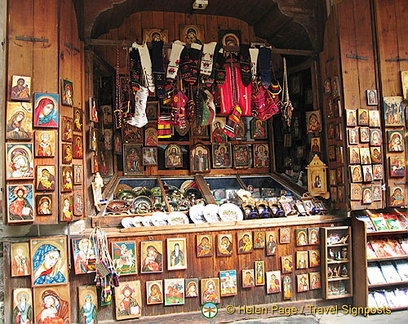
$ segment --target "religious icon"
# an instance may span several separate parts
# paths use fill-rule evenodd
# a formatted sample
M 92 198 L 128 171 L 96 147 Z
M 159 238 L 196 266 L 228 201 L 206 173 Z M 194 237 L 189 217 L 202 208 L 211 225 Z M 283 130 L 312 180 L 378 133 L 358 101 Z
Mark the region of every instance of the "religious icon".
M 372 187 L 371 185 L 369 186 L 363 186 L 362 189 L 362 203 L 365 204 L 371 204 L 372 202 Z
M 370 127 L 379 128 L 381 126 L 380 121 L 380 112 L 377 110 L 369 110 L 369 125 Z
M 299 274 L 301 275 L 297 275 L 297 292 L 304 292 L 309 290 L 309 279 L 308 274 Z
M 228 234 L 222 233 L 224 234 L 217 234 L 217 256 L 231 256 L 233 252 L 233 241 L 232 234 Z
M 31 77 L 25 76 L 12 75 L 12 84 L 10 95 L 10 99 L 12 100 L 25 101 L 30 101 L 31 97 L 31 93 L 30 95 L 31 89 Z
M 54 157 L 56 150 L 56 138 L 57 134 L 56 131 L 48 131 L 36 130 L 35 133 L 35 156 L 38 157 Z
M 288 276 L 284 276 L 283 279 L 283 298 L 284 300 L 288 300 L 292 298 L 292 279 Z
M 351 183 L 351 192 L 350 199 L 353 200 L 361 200 L 362 198 L 362 188 L 361 184 Z
M 382 142 L 382 138 L 381 131 L 378 129 L 370 129 L 370 145 L 373 146 L 381 146 Z
M 154 281 L 146 281 L 146 293 L 147 303 L 148 305 L 159 304 L 163 304 L 164 299 L 163 298 L 163 285 L 162 280 L 156 280 Z
M 377 90 L 371 89 L 370 90 L 366 90 L 367 105 L 377 105 L 378 103 L 377 94 Z
M 281 292 L 281 271 L 270 271 L 265 273 L 266 279 L 266 290 L 267 294 L 270 294 L 277 293 Z
M 83 113 L 81 109 L 79 108 L 74 108 L 74 114 L 73 127 L 74 131 L 82 132 L 83 126 Z
M 55 171 L 55 166 L 37 166 L 37 176 L 36 174 L 37 183 L 36 190 L 39 191 L 51 191 L 55 190 L 56 186 Z
M 145 146 L 157 146 L 158 144 L 157 132 L 157 128 L 155 127 L 147 127 L 145 130 L 145 138 L 144 136 L 145 142 Z
M 114 153 L 117 155 L 122 155 L 122 141 L 121 134 L 117 132 L 115 132 L 114 135 Z
M 103 139 L 104 149 L 108 151 L 111 150 L 112 150 L 113 130 L 107 128 L 103 130 Z
M 96 289 L 95 285 L 89 285 L 85 286 L 78 286 L 78 299 L 79 317 L 78 319 L 80 324 L 90 324 L 97 323 L 98 307 L 98 298 Z
M 308 244 L 311 245 L 316 245 L 320 243 L 319 230 L 319 228 L 308 228 Z
M 228 139 L 227 135 L 225 134 L 223 130 L 226 123 L 226 121 L 225 117 L 216 117 L 215 121 L 211 125 L 211 142 L 214 143 L 226 143 Z
M 155 28 L 153 29 L 144 29 L 143 32 L 144 37 L 143 38 L 145 42 L 159 41 L 163 41 L 164 43 L 168 43 L 168 31 L 167 29 L 163 29 Z
M 165 152 L 165 167 L 168 168 L 181 168 L 183 165 L 183 157 L 182 150 L 180 146 L 176 144 L 170 144 L 166 147 Z
M 220 275 L 221 295 L 223 297 L 228 296 L 232 296 L 237 295 L 237 277 L 236 270 L 228 270 L 224 271 L 220 271 Z
M 308 251 L 296 251 L 296 269 L 306 269 L 308 266 Z
M 72 221 L 73 219 L 73 197 L 72 195 L 62 194 L 60 198 L 61 198 L 60 218 L 61 221 Z
M 195 138 L 207 138 L 209 137 L 208 126 L 202 126 L 198 125 L 193 121 L 192 120 L 191 127 L 191 136 Z
M 74 175 L 74 183 L 75 185 L 84 183 L 83 182 L 83 166 L 81 165 L 73 165 Z
M 251 155 L 249 150 L 250 148 L 248 145 L 244 144 L 240 144 L 236 145 L 233 145 L 234 163 L 234 168 L 239 169 L 249 168 L 251 163 Z
M 68 264 L 67 260 L 66 237 L 64 236 L 57 237 L 49 237 L 30 239 L 30 248 L 32 260 L 31 281 L 33 287 L 55 285 L 66 285 L 68 282 Z
M 254 249 L 261 249 L 265 248 L 265 232 L 263 231 L 254 231 L 253 234 Z
M 370 148 L 366 147 L 361 147 L 360 150 L 360 158 L 361 164 L 371 164 L 371 159 Z
M 277 240 L 276 242 L 277 237 L 277 233 L 274 231 L 269 231 L 265 233 L 266 241 L 265 245 L 266 249 L 266 255 L 269 256 L 276 255 L 277 245 Z
M 268 168 L 270 159 L 269 154 L 269 148 L 268 144 L 254 144 L 253 147 L 253 155 L 254 167 L 257 168 Z
M 403 152 L 404 150 L 404 131 L 402 130 L 389 130 L 387 131 L 388 145 L 388 152 Z
M 241 31 L 239 30 L 224 30 L 220 29 L 218 33 L 219 38 L 218 42 L 224 47 L 231 47 L 236 48 L 240 46 L 241 40 Z
M 92 155 L 91 160 L 91 173 L 96 173 L 100 171 L 100 167 L 98 157 L 98 155 L 95 151 Z
M 282 273 L 289 273 L 293 271 L 293 256 L 291 255 L 285 255 L 287 256 L 282 256 L 281 259 Z
M 247 134 L 246 136 L 247 130 L 246 118 L 242 116 L 238 123 L 234 126 L 234 138 L 233 136 L 232 140 L 240 140 L 245 141 L 247 138 Z
M 7 217 L 8 223 L 32 222 L 34 220 L 33 205 L 34 207 L 33 194 L 33 185 L 29 184 L 23 185 L 7 185 L 7 206 L 8 204 L 7 213 Z
M 71 166 L 63 166 L 61 170 L 61 191 L 64 192 L 71 192 L 73 189 L 73 167 Z
M 250 288 L 255 287 L 255 280 L 254 269 L 244 269 L 246 270 L 242 270 L 242 288 Z
M 62 285 L 64 286 L 40 287 L 33 289 L 34 301 L 34 313 L 35 323 L 43 324 L 48 322 L 50 318 L 54 323 L 71 323 L 70 312 L 71 314 L 70 305 L 71 305 L 70 298 L 70 289 L 69 285 Z
M 159 102 L 157 101 L 148 101 L 146 105 L 146 116 L 148 119 L 148 121 L 153 121 L 157 120 L 158 113 L 159 107 Z
M 252 233 L 250 232 L 244 231 L 246 232 L 239 232 L 237 233 L 238 249 L 238 254 L 245 253 L 251 253 L 253 250 Z
M 213 244 L 212 235 L 208 235 L 204 234 L 206 235 L 198 235 L 196 236 L 197 242 L 197 257 L 209 257 L 213 255 Z
M 354 166 L 350 166 L 350 170 L 351 174 L 352 182 L 362 182 L 362 173 L 361 166 L 359 165 L 352 165 Z
M 82 216 L 84 208 L 84 201 L 83 194 L 81 190 L 75 190 L 73 196 L 73 212 L 74 216 Z
M 59 110 L 59 96 L 60 95 L 56 94 L 34 93 L 34 112 L 33 123 L 34 127 L 41 127 L 58 128 Z
M 363 182 L 371 182 L 373 181 L 372 166 L 370 165 L 364 165 L 362 166 L 363 176 Z
M 311 152 L 314 153 L 320 153 L 320 139 L 319 137 L 315 137 L 311 139 Z
M 13 289 L 13 319 L 12 323 L 21 324 L 27 324 L 34 323 L 33 301 L 31 288 L 19 288 L 17 289 Z
M 124 165 L 124 174 L 126 175 L 130 175 L 143 174 L 142 145 L 140 144 L 125 144 L 123 145 L 124 157 L 123 161 Z
M 383 178 L 383 165 L 381 164 L 374 164 L 373 167 L 373 180 L 382 180 Z
M 217 144 L 212 143 L 212 152 L 213 168 L 231 168 L 232 164 L 231 148 L 231 144 L 227 143 Z
M 369 113 L 368 109 L 358 109 L 358 125 L 361 126 L 368 126 L 369 124 Z
M 142 241 L 140 245 L 141 247 L 141 273 L 159 273 L 163 272 L 163 241 Z
M 307 131 L 308 133 L 312 133 L 321 132 L 321 116 L 320 111 L 308 111 L 310 112 L 306 112 L 307 127 Z
M 180 25 L 180 40 L 181 40 L 188 45 L 190 45 L 194 43 L 199 44 L 203 44 L 204 39 L 203 34 L 204 26 L 202 25 Z
M 386 127 L 391 126 L 403 126 L 405 118 L 404 117 L 404 108 L 403 97 L 399 96 L 396 96 L 392 97 L 385 97 L 383 98 L 384 104 L 384 117 L 385 125 Z
M 136 251 L 136 241 L 116 241 L 112 243 L 112 260 L 117 273 L 119 276 L 137 274 Z
M 369 143 L 370 139 L 370 131 L 369 127 L 361 127 L 359 128 L 360 134 L 360 141 L 363 143 Z
M 7 102 L 6 125 L 6 139 L 17 140 L 27 140 L 31 139 L 33 134 L 32 123 L 32 104 L 24 102 Z
M 404 201 L 405 194 L 404 187 L 400 186 L 390 186 L 389 191 L 389 205 L 390 207 L 394 207 L 403 206 L 405 202 Z
M 353 145 L 354 144 L 358 144 L 359 142 L 359 134 L 358 129 L 350 129 L 349 128 L 348 133 L 349 144 Z
M 310 290 L 320 289 L 321 287 L 321 277 L 320 272 L 310 272 L 309 274 Z
M 168 238 L 167 241 L 167 256 L 168 270 L 174 270 L 187 269 L 187 263 L 186 242 L 186 238 Z
M 103 124 L 105 128 L 108 127 L 112 127 L 113 123 L 113 117 L 112 106 L 110 105 L 102 105 L 101 108 Z
M 14 277 L 26 276 L 30 275 L 31 265 L 29 246 L 29 242 L 21 242 L 17 243 L 11 243 L 11 276 Z
M 133 318 L 137 318 L 141 316 L 141 307 L 142 303 L 140 281 L 138 280 L 131 281 L 121 282 L 120 281 L 119 286 L 115 290 L 116 320 L 129 319 Z
M 404 156 L 393 156 L 389 158 L 390 164 L 389 162 L 390 168 L 390 177 L 405 177 L 406 173 L 405 169 L 406 169 L 405 159 Z
M 6 143 L 7 165 L 7 173 L 6 178 L 7 180 L 28 179 L 32 179 L 34 175 L 33 172 L 33 148 L 31 143 Z
M 156 165 L 158 164 L 157 159 L 157 147 L 144 147 L 142 148 L 143 152 L 143 165 Z
M 165 306 L 179 305 L 183 305 L 185 302 L 185 282 L 183 278 L 174 278 L 172 279 L 164 279 L 165 302 Z
M 290 243 L 290 228 L 286 227 L 284 228 L 280 228 L 279 231 L 280 235 L 279 242 L 282 244 L 286 244 Z
M 356 110 L 354 109 L 346 109 L 346 125 L 352 127 L 356 126 L 357 124 L 356 114 Z
M 337 75 L 333 77 L 331 81 L 331 89 L 333 98 L 337 98 L 340 97 L 340 84 L 339 75 L 338 77 Z
M 97 122 L 99 122 L 97 107 L 96 101 L 94 98 L 90 97 L 89 100 L 89 116 L 90 121 Z
M 71 164 L 72 162 L 73 157 L 72 150 L 72 144 L 68 144 L 64 143 L 63 145 L 62 143 L 62 164 Z
M 381 147 L 370 147 L 371 159 L 372 163 L 381 163 L 382 161 Z
M 73 107 L 73 83 L 70 81 L 66 80 L 62 80 L 62 98 L 61 103 L 64 105 Z
M 307 231 L 307 229 L 296 229 L 296 246 L 304 246 L 308 244 Z
M 205 146 L 201 144 L 197 144 L 191 149 L 190 154 L 190 167 L 191 171 L 195 173 L 204 172 L 209 172 L 210 170 L 210 150 Z
M 253 118 L 250 123 L 251 127 L 251 138 L 256 139 L 266 139 L 268 138 L 267 129 L 267 122 L 259 119 Z
M 73 138 L 73 158 L 83 158 L 83 145 L 82 136 L 78 135 L 74 135 Z
M 382 189 L 380 185 L 373 185 L 372 188 L 372 200 L 373 202 L 378 201 L 382 201 Z
M 97 151 L 98 147 L 98 142 L 99 132 L 97 128 L 91 126 L 89 129 L 89 139 L 90 147 L 89 149 L 93 151 Z
M 96 259 L 95 248 L 92 241 L 88 238 L 80 238 L 72 240 L 73 257 L 74 269 L 76 275 L 95 272 L 95 263 Z
M 265 285 L 265 261 L 255 261 L 254 268 L 255 266 L 255 285 L 257 286 L 261 286 Z
M 320 266 L 320 251 L 318 250 L 310 250 L 308 251 L 309 255 L 309 267 L 316 267 Z

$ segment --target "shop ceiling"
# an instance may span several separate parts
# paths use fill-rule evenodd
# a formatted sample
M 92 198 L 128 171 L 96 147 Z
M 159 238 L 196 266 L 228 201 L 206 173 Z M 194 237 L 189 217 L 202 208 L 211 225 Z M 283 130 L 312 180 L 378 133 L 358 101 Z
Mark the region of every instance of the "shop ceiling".
M 193 10 L 194 0 L 125 0 L 121 1 L 105 0 L 73 0 L 76 9 L 80 33 L 83 40 L 96 39 L 110 30 L 121 26 L 125 18 L 137 12 L 150 11 L 179 12 L 189 14 L 198 14 L 234 17 L 244 21 L 254 28 L 255 34 L 259 37 L 264 39 L 275 48 L 311 51 L 315 53 L 320 52 L 322 48 L 324 27 L 326 15 L 326 0 L 208 0 L 208 5 L 205 10 Z

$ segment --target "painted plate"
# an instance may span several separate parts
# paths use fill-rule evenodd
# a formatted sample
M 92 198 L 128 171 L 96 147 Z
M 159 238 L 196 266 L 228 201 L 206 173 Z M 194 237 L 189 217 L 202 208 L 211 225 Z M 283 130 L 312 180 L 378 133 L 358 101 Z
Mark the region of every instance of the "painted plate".
M 205 223 L 207 222 L 205 218 L 204 217 L 204 212 L 205 206 L 201 205 L 195 205 L 190 208 L 189 213 L 190 219 L 196 224 L 200 224 Z
M 133 218 L 129 217 L 128 217 L 121 219 L 121 225 L 125 228 L 129 228 L 133 227 Z
M 243 213 L 241 209 L 236 205 L 231 203 L 225 203 L 219 207 L 219 214 L 222 220 L 225 221 L 239 221 L 243 220 Z
M 170 225 L 180 225 L 189 224 L 189 218 L 183 212 L 179 212 L 178 211 L 174 212 L 171 212 L 168 216 L 168 221 Z
M 143 217 L 139 216 L 135 216 L 134 218 L 133 216 L 133 226 L 136 227 L 141 227 L 143 226 L 142 221 L 143 221 Z
M 127 202 L 123 200 L 111 200 L 113 201 L 109 202 L 106 208 L 109 212 L 118 213 L 126 212 L 130 207 L 128 202 Z
M 219 222 L 220 220 L 220 218 L 218 214 L 219 210 L 219 209 L 218 205 L 214 204 L 209 204 L 205 206 L 204 211 L 204 217 L 208 223 L 212 223 Z
M 152 226 L 154 225 L 151 222 L 151 217 L 150 215 L 148 216 L 141 217 L 143 218 L 142 222 L 143 226 L 147 227 Z
M 168 216 L 166 213 L 162 212 L 155 212 L 152 214 L 151 221 L 154 226 L 164 226 L 168 225 Z
M 213 195 L 216 200 L 221 200 L 226 198 L 226 191 L 223 189 L 216 189 L 218 190 L 214 190 Z
M 133 212 L 137 214 L 146 214 L 150 212 L 151 212 L 153 205 L 152 200 L 148 197 L 144 196 L 140 196 L 133 200 L 132 206 Z

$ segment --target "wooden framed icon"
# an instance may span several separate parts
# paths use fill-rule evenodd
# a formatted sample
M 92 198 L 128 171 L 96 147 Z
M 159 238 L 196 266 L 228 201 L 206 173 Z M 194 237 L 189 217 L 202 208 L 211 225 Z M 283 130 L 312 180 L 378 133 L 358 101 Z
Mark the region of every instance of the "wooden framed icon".
M 164 300 L 163 295 L 163 285 L 162 280 L 156 280 L 152 281 L 146 281 L 146 295 L 147 305 L 162 304 L 163 304 Z
M 373 180 L 372 165 L 362 165 L 363 177 L 363 182 L 372 182 Z
M 32 108 L 32 104 L 28 102 L 7 102 L 6 119 L 6 139 L 15 140 L 30 140 L 33 135 L 33 129 L 32 125 L 33 123 Z
M 308 266 L 308 251 L 296 251 L 296 269 L 306 269 Z
M 142 148 L 143 156 L 143 165 L 149 166 L 158 164 L 157 155 L 157 147 L 144 147 Z
M 95 285 L 87 285 L 83 286 L 78 286 L 78 297 L 79 319 L 85 319 L 92 323 L 92 321 L 97 324 L 98 310 L 98 301 L 97 290 Z
M 69 285 L 58 285 L 60 286 L 41 287 L 37 287 L 33 289 L 34 304 L 34 309 L 33 316 L 35 319 L 48 318 L 52 318 L 53 320 L 56 318 L 63 323 L 71 323 L 71 314 L 70 289 Z M 52 310 L 52 317 L 49 316 Z
M 57 131 L 53 130 L 36 130 L 35 133 L 35 156 L 38 157 L 54 157 L 55 155 L 56 149 L 56 145 Z
M 239 169 L 245 169 L 250 167 L 251 161 L 250 146 L 249 146 L 245 144 L 239 144 L 237 145 L 233 145 L 234 167 L 234 168 Z
M 54 191 L 56 187 L 55 166 L 48 165 L 46 166 L 42 166 L 38 165 L 36 170 L 37 172 L 36 177 L 37 181 L 36 188 L 37 191 Z
M 170 279 L 164 279 L 164 296 L 165 306 L 182 305 L 185 303 L 185 282 L 184 278 L 174 278 Z
M 72 163 L 73 155 L 72 144 L 70 143 L 63 143 L 62 146 L 62 164 L 70 164 Z
M 231 144 L 229 143 L 219 143 L 217 144 L 213 143 L 212 146 L 212 156 L 213 168 L 231 168 L 232 166 L 232 159 Z
M 382 180 L 383 178 L 383 173 L 384 175 L 383 169 L 383 165 L 381 164 L 374 164 L 372 165 L 373 169 L 373 180 Z
M 309 267 L 316 267 L 320 266 L 320 251 L 318 250 L 310 250 L 308 251 L 309 255 Z
M 405 204 L 405 192 L 404 187 L 400 186 L 390 186 L 389 189 L 389 206 L 393 207 L 397 207 L 402 206 Z
M 268 168 L 270 164 L 269 147 L 269 145 L 265 144 L 253 144 L 253 164 L 254 168 Z
M 11 276 L 14 277 L 26 276 L 30 275 L 31 267 L 31 263 L 29 246 L 29 242 L 20 242 L 16 243 L 12 243 L 10 247 L 11 253 Z
M 33 147 L 31 143 L 12 143 L 8 142 L 10 143 L 6 143 L 6 157 L 7 169 L 6 180 L 20 180 L 33 179 L 34 175 L 33 168 Z
M 372 199 L 372 186 L 370 185 L 362 186 L 362 204 L 371 204 L 373 200 Z
M 316 110 L 307 112 L 306 111 L 307 130 L 308 133 L 312 133 L 321 132 L 322 128 L 321 118 L 321 114 L 319 110 Z
M 361 184 L 351 183 L 351 190 L 350 199 L 354 201 L 357 200 L 361 200 L 362 198 L 362 186 Z
M 61 169 L 61 192 L 71 192 L 73 189 L 73 167 L 71 166 L 63 166 Z
M 354 109 L 346 109 L 346 125 L 350 127 L 353 127 L 357 125 L 357 111 Z
M 303 246 L 308 245 L 307 229 L 305 228 L 303 229 L 296 229 L 296 246 Z
M 112 250 L 112 260 L 117 274 L 121 276 L 137 274 L 137 262 L 136 245 L 136 241 L 114 241 L 111 246 Z
M 406 167 L 405 160 L 404 156 L 393 156 L 389 157 L 390 177 L 396 178 L 397 177 L 405 177 L 406 173 Z
M 147 117 L 149 121 L 153 121 L 157 120 L 158 113 L 159 109 L 159 102 L 157 101 L 148 101 L 146 105 L 146 117 Z
M 220 293 L 221 297 L 232 296 L 237 295 L 238 291 L 237 286 L 237 277 L 236 270 L 226 270 L 224 271 L 220 271 L 220 285 L 221 285 L 220 289 Z
M 34 221 L 34 215 L 33 208 L 34 204 L 33 191 L 33 186 L 34 185 L 30 184 L 18 185 L 7 185 L 7 219 L 8 223 L 19 223 L 30 222 Z
M 152 146 L 154 147 L 158 145 L 157 130 L 157 128 L 155 127 L 147 127 L 145 130 L 145 134 L 144 138 L 145 142 L 145 146 Z
M 12 75 L 12 79 L 10 93 L 10 100 L 25 101 L 30 101 L 31 97 L 31 77 L 27 76 Z
M 244 232 L 239 232 L 237 233 L 238 249 L 238 254 L 247 253 L 251 253 L 253 250 L 252 233 L 247 231 L 242 231 Z
M 362 172 L 361 165 L 352 165 L 354 166 L 350 166 L 350 169 L 352 182 L 362 182 Z
M 284 255 L 286 256 L 281 256 L 281 259 L 282 273 L 291 273 L 293 270 L 293 256 L 291 255 Z
M 266 279 L 266 290 L 267 294 L 281 293 L 281 271 L 270 271 L 265 273 Z
M 191 149 L 190 154 L 190 168 L 191 172 L 195 173 L 206 172 L 210 172 L 210 166 L 211 168 L 210 159 L 210 149 L 205 146 L 201 144 L 197 144 Z
M 123 143 L 143 143 L 143 128 L 139 128 L 131 125 L 127 123 L 124 123 L 121 128 L 122 131 L 122 135 Z
M 311 245 L 316 245 L 320 243 L 320 241 L 319 228 L 308 228 L 308 244 Z
M 381 146 L 382 144 L 382 137 L 380 129 L 370 129 L 370 146 Z
M 74 131 L 81 132 L 82 132 L 83 126 L 83 112 L 81 108 L 74 107 L 73 112 L 74 110 L 74 118 L 73 127 Z
M 357 110 L 358 118 L 358 125 L 361 126 L 369 126 L 369 110 L 367 109 L 359 109 Z
M 265 261 L 261 260 L 262 261 L 258 260 L 259 261 L 255 261 L 255 284 L 257 286 L 261 286 L 265 285 Z
M 202 235 L 200 234 L 196 236 L 197 244 L 197 257 L 209 257 L 213 255 L 213 242 L 212 235 L 204 234 Z
M 378 103 L 377 90 L 373 89 L 369 89 L 371 90 L 366 90 L 367 104 L 367 105 L 372 106 L 378 105 Z
M 403 126 L 405 121 L 404 114 L 404 108 L 403 97 L 401 96 L 395 96 L 391 97 L 383 97 L 383 106 L 385 126 L 387 127 L 392 126 Z
M 183 157 L 182 150 L 180 146 L 176 144 L 170 144 L 166 147 L 165 152 L 165 167 L 168 168 L 179 168 L 183 167 Z
M 32 292 L 31 288 L 19 288 L 17 289 L 13 289 L 12 310 L 13 308 L 13 323 L 19 323 L 20 319 L 22 319 L 27 323 L 34 323 L 34 315 L 33 306 L 34 308 Z
M 308 274 L 301 274 L 296 276 L 297 278 L 297 292 L 304 292 L 309 291 L 309 279 Z
M 360 158 L 361 164 L 365 165 L 370 164 L 371 164 L 371 157 L 370 148 L 366 147 L 361 147 L 360 150 Z
M 369 110 L 369 126 L 375 128 L 379 128 L 381 127 L 380 118 L 380 112 L 377 110 Z
M 242 288 L 250 288 L 255 287 L 255 280 L 254 269 L 244 269 L 246 270 L 242 270 Z
M 187 269 L 187 263 L 186 242 L 186 238 L 167 238 L 167 258 L 168 270 L 176 270 Z
M 70 194 L 61 194 L 61 200 L 60 217 L 60 221 L 72 221 L 73 219 L 73 196 Z
M 263 231 L 254 231 L 253 234 L 254 249 L 261 249 L 265 248 L 265 232 Z
M 74 98 L 73 89 L 73 84 L 71 81 L 63 79 L 61 83 L 61 94 L 62 92 L 61 101 L 62 105 L 71 106 L 72 108 L 73 104 L 73 96 Z
M 284 227 L 279 229 L 279 242 L 282 244 L 286 244 L 290 243 L 291 229 L 287 227 Z
M 321 276 L 320 272 L 310 272 L 309 275 L 309 280 L 310 286 L 309 284 L 310 290 L 320 289 L 321 287 Z
M 254 139 L 266 139 L 268 138 L 267 127 L 267 121 L 263 121 L 259 119 L 255 118 L 252 118 L 250 122 L 251 138 Z
M 404 150 L 404 131 L 402 130 L 389 130 L 387 131 L 387 135 L 388 143 L 387 141 L 388 147 L 388 152 L 403 152 Z
M 186 298 L 193 298 L 198 297 L 199 292 L 198 285 L 198 278 L 190 278 L 185 280 L 185 286 L 186 290 L 185 295 Z
M 82 159 L 83 157 L 83 137 L 79 135 L 74 135 L 73 138 L 73 158 Z
M 124 156 L 123 161 L 124 165 L 123 166 L 125 175 L 134 175 L 143 174 L 143 167 L 142 160 L 143 162 L 142 151 L 142 144 L 124 144 L 123 147 L 123 152 Z
M 81 238 L 73 239 L 72 240 L 73 259 L 75 274 L 77 275 L 95 272 L 96 253 L 93 241 L 86 237 Z
M 140 243 L 141 255 L 141 273 L 159 273 L 163 272 L 163 241 L 143 241 Z
M 187 44 L 190 45 L 194 43 L 201 44 L 203 44 L 204 40 L 204 31 L 205 29 L 203 25 L 180 25 L 180 40 L 181 40 Z
M 99 122 L 99 120 L 97 108 L 97 103 L 95 98 L 91 97 L 89 99 L 89 117 L 90 121 L 95 122 Z
M 41 216 L 52 215 L 53 211 L 53 195 L 49 194 L 37 194 L 35 197 L 35 202 L 36 202 L 35 206 L 36 210 L 36 214 L 37 216 Z
M 228 234 L 225 233 L 221 234 L 217 234 L 217 256 L 231 256 L 233 252 L 233 239 L 232 234 Z
M 32 286 L 34 287 L 56 285 L 66 285 L 68 282 L 68 269 L 66 237 L 64 236 L 59 236 L 57 237 L 47 237 L 31 239 L 30 242 L 30 248 L 32 260 L 31 278 Z
M 142 303 L 140 281 L 135 279 L 134 281 L 130 281 L 120 282 L 118 287 L 115 290 L 115 302 L 116 320 L 121 320 L 126 319 L 137 318 L 141 316 L 141 307 Z
M 34 93 L 34 108 L 33 127 L 39 127 L 58 128 L 59 122 L 59 94 L 38 93 Z
M 220 302 L 220 285 L 219 278 L 209 278 L 205 279 L 201 279 L 200 281 L 201 303 L 202 304 L 206 304 L 204 303 L 211 302 L 217 304 Z
M 371 159 L 372 163 L 381 163 L 382 161 L 382 155 L 381 148 L 380 146 L 378 147 L 370 147 Z

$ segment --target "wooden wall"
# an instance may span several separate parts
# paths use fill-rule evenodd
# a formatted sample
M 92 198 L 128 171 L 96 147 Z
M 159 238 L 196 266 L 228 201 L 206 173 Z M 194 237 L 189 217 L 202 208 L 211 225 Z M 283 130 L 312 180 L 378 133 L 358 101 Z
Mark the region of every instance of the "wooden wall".
M 74 88 L 74 106 L 83 109 L 84 87 L 84 52 L 83 45 L 78 36 L 76 17 L 72 1 L 59 1 L 47 0 L 43 1 L 29 0 L 10 1 L 8 9 L 8 24 L 7 85 L 7 89 L 11 88 L 12 75 L 31 76 L 31 94 L 37 92 L 59 94 L 61 104 L 61 79 L 72 80 Z M 45 224 L 58 223 L 59 215 L 59 195 L 58 188 L 52 192 L 53 198 L 53 215 L 36 217 L 34 224 Z M 59 147 L 54 158 L 36 158 L 34 162 L 35 170 L 37 165 L 56 165 L 56 184 L 60 182 L 59 167 L 61 159 L 61 144 L 60 139 L 60 132 L 57 141 Z M 73 108 L 68 106 L 59 105 L 59 116 L 73 116 Z M 81 194 L 84 188 L 80 186 L 75 189 Z M 75 159 L 74 163 L 82 164 L 82 159 Z M 32 183 L 27 180 L 23 183 Z M 9 89 L 7 95 L 9 100 Z

